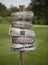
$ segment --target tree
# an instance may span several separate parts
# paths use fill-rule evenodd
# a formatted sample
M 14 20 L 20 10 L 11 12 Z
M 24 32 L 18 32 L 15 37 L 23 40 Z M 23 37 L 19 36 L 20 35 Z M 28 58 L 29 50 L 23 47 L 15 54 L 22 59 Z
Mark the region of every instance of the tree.
M 32 9 L 31 6 L 29 6 L 25 8 L 25 11 L 30 11 Z
M 1 3 L 0 4 L 0 16 L 6 17 L 7 16 L 11 16 L 9 15 L 13 12 L 16 12 L 20 10 L 16 7 L 14 7 L 12 6 L 11 8 L 7 9 L 6 6 Z
M 31 10 L 33 11 L 35 16 L 37 16 L 38 20 L 42 18 L 43 19 L 45 19 L 47 25 L 48 23 L 48 0 L 31 0 L 31 1 L 30 5 L 29 3 L 30 9 Z
M 12 12 L 10 13 L 15 12 L 19 11 L 20 10 L 16 7 L 12 6 L 9 10 Z
M 6 7 L 6 6 L 1 3 L 0 4 L 0 16 L 4 16 L 4 14 L 7 8 Z

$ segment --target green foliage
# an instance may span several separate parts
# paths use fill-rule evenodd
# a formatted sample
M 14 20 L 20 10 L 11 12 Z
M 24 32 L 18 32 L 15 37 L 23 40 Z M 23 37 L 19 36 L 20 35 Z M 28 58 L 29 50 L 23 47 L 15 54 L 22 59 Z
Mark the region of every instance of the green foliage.
M 31 2 L 29 6 L 30 6 L 30 10 L 32 10 L 33 11 L 35 16 L 37 16 L 38 21 L 40 19 L 45 19 L 46 24 L 48 24 L 48 13 L 47 15 L 48 11 L 48 0 L 31 0 Z
M 0 24 L 10 24 L 11 22 L 11 18 L 9 17 L 0 17 Z
M 45 25 L 46 25 L 46 23 L 45 19 L 40 18 L 42 19 L 38 19 L 38 18 L 34 16 L 32 20 L 33 25 L 34 24 Z
M 15 12 L 19 11 L 20 10 L 16 7 L 11 7 L 9 10 L 12 12 L 10 13 Z
M 0 4 L 0 16 L 4 16 L 5 15 L 6 7 L 6 6 L 1 3 Z
M 8 9 L 7 10 L 6 6 L 1 3 L 0 4 L 0 16 L 5 17 L 10 16 L 12 12 L 16 12 L 20 10 L 16 7 L 12 7 Z
M 33 30 L 36 34 L 35 41 L 34 45 L 35 43 L 36 49 L 36 50 L 32 52 L 24 52 L 24 61 L 25 65 L 48 65 L 48 26 L 46 25 L 32 25 L 34 26 L 30 29 Z M 10 48 L 11 42 L 12 44 L 12 39 L 9 35 L 9 33 L 8 35 L 10 25 L 6 24 L 0 24 L 0 65 L 20 65 L 20 52 L 11 52 Z
M 25 8 L 25 11 L 30 11 L 32 9 L 30 7 L 32 6 L 29 6 Z

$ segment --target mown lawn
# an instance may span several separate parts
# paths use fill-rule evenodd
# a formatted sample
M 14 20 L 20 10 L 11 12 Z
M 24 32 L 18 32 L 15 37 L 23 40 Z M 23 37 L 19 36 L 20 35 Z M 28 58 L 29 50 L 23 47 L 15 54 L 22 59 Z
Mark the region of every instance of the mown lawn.
M 24 52 L 24 64 L 27 65 L 48 65 L 48 26 L 44 25 L 33 25 L 33 27 L 31 29 L 32 31 L 33 29 L 36 34 L 35 41 L 34 45 L 35 43 L 36 49 L 36 50 L 32 52 Z M 12 42 L 10 41 L 12 41 L 10 36 L 9 36 L 8 32 L 10 25 L 8 24 L 0 24 L 0 65 L 20 65 L 20 56 L 19 52 L 11 52 L 10 49 L 10 45 Z

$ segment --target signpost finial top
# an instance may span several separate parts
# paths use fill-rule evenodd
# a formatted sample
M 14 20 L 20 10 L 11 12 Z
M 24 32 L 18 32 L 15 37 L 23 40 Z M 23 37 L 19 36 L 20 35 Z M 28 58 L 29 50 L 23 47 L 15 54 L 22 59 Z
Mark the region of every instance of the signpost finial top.
M 19 5 L 19 9 L 20 11 L 24 11 L 25 7 L 25 5 Z

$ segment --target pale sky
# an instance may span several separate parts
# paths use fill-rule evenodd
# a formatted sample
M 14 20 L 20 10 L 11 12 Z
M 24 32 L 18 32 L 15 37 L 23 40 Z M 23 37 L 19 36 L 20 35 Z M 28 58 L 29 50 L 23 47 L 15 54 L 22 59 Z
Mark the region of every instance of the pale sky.
M 27 7 L 31 1 L 32 0 L 0 0 L 0 3 L 6 4 L 4 5 L 8 7 L 8 8 L 12 5 L 18 7 L 20 6 L 18 5 L 25 5 Z

